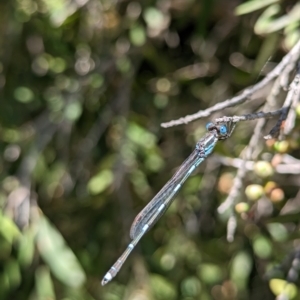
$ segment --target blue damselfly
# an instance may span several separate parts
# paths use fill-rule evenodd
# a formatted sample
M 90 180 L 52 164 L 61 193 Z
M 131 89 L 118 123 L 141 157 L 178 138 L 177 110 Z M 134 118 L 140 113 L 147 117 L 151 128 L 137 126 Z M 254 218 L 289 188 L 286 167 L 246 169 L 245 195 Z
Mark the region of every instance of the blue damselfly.
M 159 219 L 171 204 L 174 199 L 174 197 L 187 179 L 192 173 L 207 156 L 211 154 L 218 140 L 220 140 L 228 138 L 232 132 L 234 128 L 229 128 L 232 123 L 222 123 L 218 124 L 212 123 L 208 123 L 206 127 L 207 128 L 207 132 L 204 137 L 199 140 L 194 150 L 179 168 L 173 176 L 158 193 L 135 218 L 131 226 L 130 233 L 131 241 L 124 252 L 106 274 L 102 281 L 102 285 L 104 285 L 110 281 L 117 274 L 129 255 L 143 236 Z

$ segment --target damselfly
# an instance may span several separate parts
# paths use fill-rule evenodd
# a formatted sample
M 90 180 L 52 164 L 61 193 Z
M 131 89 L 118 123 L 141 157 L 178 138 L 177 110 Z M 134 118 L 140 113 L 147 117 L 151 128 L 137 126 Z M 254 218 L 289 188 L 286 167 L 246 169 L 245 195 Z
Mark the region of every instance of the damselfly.
M 194 150 L 190 155 L 183 163 L 172 177 L 159 192 L 146 206 L 136 217 L 131 226 L 130 233 L 131 241 L 124 252 L 106 274 L 102 281 L 102 286 L 111 281 L 113 277 L 115 277 L 129 255 L 143 236 L 159 219 L 171 204 L 175 196 L 182 186 L 183 184 L 192 173 L 199 165 L 213 150 L 218 140 L 226 139 L 230 136 L 234 128 L 234 125 L 231 129 L 231 123 L 222 123 L 218 124 L 212 123 L 208 123 L 206 127 L 208 131 L 205 136 L 198 141 Z

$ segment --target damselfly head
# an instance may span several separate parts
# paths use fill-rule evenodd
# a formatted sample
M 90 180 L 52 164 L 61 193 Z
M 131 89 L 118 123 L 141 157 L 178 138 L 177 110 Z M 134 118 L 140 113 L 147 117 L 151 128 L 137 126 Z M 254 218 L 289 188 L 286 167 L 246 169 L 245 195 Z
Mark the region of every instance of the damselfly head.
M 206 124 L 206 129 L 209 131 L 213 131 L 213 130 L 217 131 L 218 137 L 218 139 L 226 139 L 228 136 L 229 132 L 227 124 L 223 123 L 218 124 L 216 123 L 210 122 Z

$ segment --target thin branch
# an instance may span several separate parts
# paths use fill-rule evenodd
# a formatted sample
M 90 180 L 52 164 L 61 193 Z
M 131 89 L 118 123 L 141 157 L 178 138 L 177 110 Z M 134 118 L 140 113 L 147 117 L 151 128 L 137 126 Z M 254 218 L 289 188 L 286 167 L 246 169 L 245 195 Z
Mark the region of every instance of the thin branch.
M 300 69 L 298 68 L 297 72 L 291 84 L 290 83 L 290 88 L 284 103 L 282 107 L 283 111 L 280 117 L 273 128 L 271 129 L 270 133 L 266 136 L 263 138 L 268 139 L 276 138 L 279 136 L 280 130 L 281 127 L 283 122 L 287 119 L 288 113 L 293 102 L 298 102 L 299 94 L 300 90 L 299 89 Z M 289 133 L 292 127 L 293 127 L 294 123 L 294 121 L 291 125 L 292 121 L 290 118 L 288 125 L 288 131 Z
M 228 99 L 209 108 L 205 110 L 202 110 L 194 114 L 186 116 L 176 120 L 174 120 L 161 124 L 162 127 L 166 128 L 183 124 L 186 124 L 200 118 L 209 116 L 213 113 L 224 109 L 230 107 L 243 103 L 250 99 L 251 95 L 264 87 L 273 80 L 284 72 L 285 68 L 289 65 L 300 57 L 300 41 L 293 47 L 293 48 L 282 60 L 264 79 L 250 88 L 244 90 L 241 94 L 230 99 Z
M 275 116 L 281 115 L 283 113 L 284 109 L 279 109 L 279 110 L 268 112 L 262 112 L 262 111 L 255 113 L 247 114 L 239 116 L 234 116 L 230 117 L 226 116 L 219 118 L 215 119 L 215 123 L 230 122 L 236 123 L 242 121 L 246 121 L 259 119 L 264 118 L 264 119 L 268 118 L 272 118 Z
M 237 226 L 237 222 L 236 215 L 233 213 L 232 213 L 228 220 L 227 225 L 227 240 L 228 242 L 232 242 L 234 240 L 234 236 Z
M 290 107 L 288 106 L 287 108 L 286 106 L 283 112 L 278 120 L 274 126 L 270 131 L 268 135 L 264 136 L 264 139 L 268 140 L 271 139 L 277 138 L 279 137 L 280 129 L 282 125 L 282 124 L 286 118 L 288 113 L 288 111 Z
M 233 167 L 238 169 L 241 168 L 244 163 L 245 165 L 245 169 L 248 171 L 253 171 L 256 162 L 252 160 L 248 160 L 246 161 L 242 159 L 238 158 L 233 158 L 221 156 L 216 156 L 215 154 L 214 159 L 215 159 L 219 162 L 224 165 Z M 275 172 L 279 174 L 300 174 L 300 161 L 296 159 L 294 160 L 298 162 L 288 163 L 283 163 L 279 164 L 274 167 Z
M 283 72 L 279 75 L 279 79 L 281 87 L 285 90 L 287 91 L 289 86 L 289 75 L 293 72 L 295 68 L 295 64 L 296 62 L 299 58 L 295 52 L 295 55 L 292 56 L 290 63 L 288 63 Z
M 299 60 L 297 67 L 297 73 L 293 82 L 292 81 L 291 89 L 295 90 L 294 91 L 293 100 L 292 98 L 291 108 L 285 122 L 284 131 L 283 131 L 285 135 L 288 135 L 294 127 L 296 118 L 296 108 L 300 100 L 300 83 L 299 85 L 300 79 L 300 62 Z
M 26 227 L 29 223 L 30 215 L 30 202 L 32 198 L 31 191 L 31 179 L 32 173 L 40 156 L 40 154 L 51 140 L 59 126 L 58 124 L 54 124 L 47 118 L 43 119 L 38 117 L 38 122 L 36 122 L 32 125 L 41 125 L 40 127 L 34 126 L 36 130 L 36 136 L 34 142 L 32 146 L 28 152 L 24 157 L 21 163 L 17 172 L 17 176 L 20 182 L 20 187 L 12 191 L 8 197 L 5 210 L 8 215 L 14 220 L 18 227 L 22 229 Z M 45 114 L 40 115 L 45 117 Z
M 275 81 L 269 94 L 267 97 L 267 100 L 266 100 L 270 108 L 273 109 L 280 106 L 277 105 L 277 100 L 280 93 L 282 86 L 281 88 L 280 82 L 280 78 L 278 77 Z

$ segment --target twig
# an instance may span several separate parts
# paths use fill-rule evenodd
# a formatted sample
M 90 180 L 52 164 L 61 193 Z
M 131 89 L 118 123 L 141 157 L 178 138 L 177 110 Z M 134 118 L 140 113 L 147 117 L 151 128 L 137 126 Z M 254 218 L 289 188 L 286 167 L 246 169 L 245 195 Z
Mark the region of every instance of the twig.
M 282 108 L 283 111 L 279 119 L 271 130 L 268 135 L 263 138 L 268 139 L 277 138 L 279 135 L 280 129 L 282 125 L 283 122 L 287 119 L 288 113 L 293 102 L 298 102 L 299 92 L 300 92 L 299 87 L 300 72 L 299 67 L 297 71 L 297 72 L 291 84 L 290 85 L 290 89 L 288 93 Z M 288 130 L 286 131 L 290 132 L 291 128 L 294 126 L 294 122 L 292 121 L 290 116 L 290 119 L 288 125 Z
M 277 100 L 281 90 L 280 80 L 279 76 L 275 81 L 269 94 L 267 97 L 267 102 L 270 108 L 273 109 L 277 107 L 279 107 L 279 105 L 277 105 Z
M 11 192 L 8 198 L 5 210 L 7 214 L 8 213 L 18 226 L 21 230 L 29 224 L 30 214 L 30 202 L 32 197 L 30 189 L 31 189 L 31 176 L 33 171 L 35 167 L 40 154 L 46 146 L 51 140 L 59 125 L 51 123 L 49 119 L 47 118 L 40 124 L 41 119 L 33 125 L 42 124 L 41 128 L 35 126 L 36 130 L 36 134 L 35 141 L 31 148 L 23 159 L 17 172 L 17 176 L 20 182 L 20 187 Z M 43 113 L 42 116 L 46 116 Z
M 213 113 L 224 109 L 230 107 L 246 102 L 250 97 L 254 93 L 266 86 L 270 82 L 277 77 L 282 74 L 286 67 L 288 65 L 297 58 L 297 60 L 300 56 L 300 41 L 293 47 L 293 48 L 282 60 L 264 79 L 250 88 L 244 90 L 241 94 L 230 99 L 228 99 L 209 108 L 205 110 L 199 111 L 197 113 L 180 118 L 181 119 L 174 120 L 161 124 L 162 127 L 166 128 L 183 124 L 186 124 L 200 118 L 209 116 Z
M 285 107 L 283 112 L 280 116 L 280 117 L 274 126 L 270 131 L 268 135 L 264 136 L 264 139 L 268 140 L 270 139 L 277 138 L 279 137 L 280 129 L 282 125 L 282 124 L 286 118 L 287 114 L 290 107 L 288 106 L 289 107 Z
M 279 109 L 279 110 L 268 112 L 262 112 L 262 111 L 255 113 L 247 114 L 239 116 L 234 116 L 230 117 L 226 116 L 219 118 L 215 119 L 215 123 L 230 122 L 236 123 L 241 121 L 245 121 L 258 119 L 263 118 L 271 118 L 275 116 L 281 115 L 284 109 Z
M 300 159 L 296 159 L 296 158 L 288 154 L 285 154 L 281 155 L 281 162 L 285 163 L 286 164 L 300 164 Z
M 282 73 L 282 74 L 279 75 L 279 78 L 280 84 L 283 89 L 287 91 L 288 90 L 289 82 L 289 75 L 294 71 L 296 62 L 299 58 L 295 52 L 295 55 L 292 55 L 290 62 L 287 65 Z
M 300 79 L 300 62 L 299 60 L 297 67 L 297 73 L 293 82 L 292 81 L 291 89 L 294 89 L 294 93 L 291 105 L 291 108 L 287 117 L 286 120 L 283 132 L 286 135 L 288 135 L 294 127 L 296 116 L 296 107 L 300 100 L 300 83 L 299 85 Z
M 300 174 L 300 164 L 280 164 L 275 167 L 275 171 L 280 174 Z
M 298 249 L 296 249 L 294 255 L 293 254 L 293 259 L 291 263 L 291 266 L 288 272 L 287 277 L 287 281 L 290 282 L 295 282 L 297 281 L 299 277 L 300 265 L 300 250 Z
M 244 161 L 243 159 L 239 158 L 234 158 L 217 155 L 214 155 L 213 158 L 214 159 L 221 163 L 223 165 L 233 167 L 239 169 L 242 165 L 244 162 L 246 170 L 251 171 L 255 168 L 254 167 L 255 162 L 251 160 Z
M 227 240 L 228 242 L 232 242 L 234 240 L 234 236 L 237 226 L 237 221 L 236 216 L 232 211 L 232 213 L 228 220 L 227 225 Z
M 246 161 L 242 159 L 238 158 L 234 158 L 221 156 L 216 156 L 215 154 L 214 158 L 222 164 L 224 165 L 233 167 L 239 169 L 244 163 L 245 165 L 245 169 L 248 171 L 254 171 L 255 161 L 251 160 Z M 279 174 L 300 174 L 300 161 L 296 159 L 295 158 L 295 162 L 285 163 L 279 164 L 274 167 L 275 172 Z

